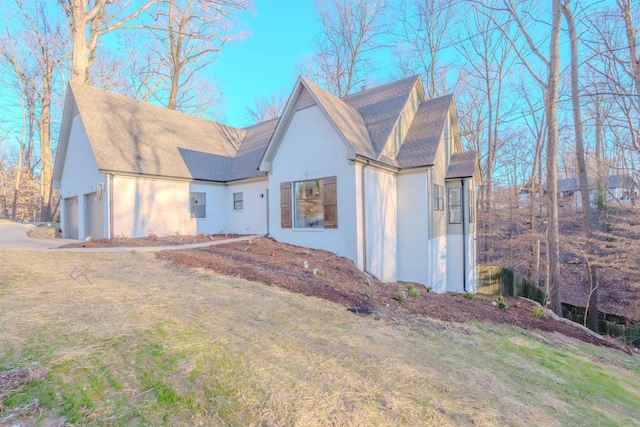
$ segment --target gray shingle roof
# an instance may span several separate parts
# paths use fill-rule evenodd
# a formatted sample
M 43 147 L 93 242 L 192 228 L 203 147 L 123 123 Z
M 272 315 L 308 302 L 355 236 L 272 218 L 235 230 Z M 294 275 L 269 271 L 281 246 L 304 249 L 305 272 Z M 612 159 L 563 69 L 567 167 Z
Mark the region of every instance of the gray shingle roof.
M 453 95 L 448 95 L 428 100 L 420 105 L 402 146 L 397 157 L 398 166 L 404 168 L 434 165 L 436 152 L 440 142 L 447 115 L 453 101 Z
M 242 129 L 235 128 L 184 114 L 83 85 L 71 83 L 70 92 L 81 116 L 100 170 L 147 175 L 224 182 L 265 175 L 258 168 L 278 124 L 279 118 Z M 420 105 L 396 160 L 381 154 L 401 112 L 420 80 L 419 75 L 352 94 L 340 99 L 304 78 L 298 81 L 307 88 L 351 146 L 356 155 L 401 168 L 433 165 L 447 115 L 452 106 L 453 96 L 449 95 L 424 102 Z
M 416 75 L 411 77 L 358 92 L 342 98 L 343 101 L 358 111 L 362 118 L 368 131 L 374 154 L 374 159 L 378 159 L 391 133 L 400 113 L 407 102 L 409 96 L 420 77 Z
M 191 179 L 206 179 L 211 176 L 220 176 L 228 166 L 228 157 L 234 157 L 246 131 L 234 128 L 128 98 L 124 96 L 82 85 L 71 83 L 70 87 L 91 144 L 99 169 L 120 172 Z M 207 168 L 215 171 L 204 173 L 204 159 L 197 159 L 197 153 L 206 153 Z M 185 161 L 176 161 L 182 157 Z
M 478 163 L 478 155 L 477 151 L 466 151 L 452 154 L 445 179 L 466 178 L 473 177 L 477 171 Z

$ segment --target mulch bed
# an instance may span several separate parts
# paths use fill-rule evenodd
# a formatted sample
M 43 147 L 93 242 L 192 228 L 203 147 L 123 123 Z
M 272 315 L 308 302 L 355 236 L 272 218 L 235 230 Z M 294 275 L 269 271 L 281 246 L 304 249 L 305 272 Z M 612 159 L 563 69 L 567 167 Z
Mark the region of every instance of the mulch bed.
M 277 242 L 269 238 L 261 238 L 253 240 L 187 250 L 162 251 L 155 254 L 157 258 L 183 267 L 208 269 L 223 274 L 282 288 L 295 293 L 322 298 L 349 307 L 369 307 L 375 313 L 396 318 L 409 318 L 413 316 L 425 316 L 451 322 L 478 322 L 515 325 L 525 329 L 558 333 L 590 343 L 625 350 L 617 341 L 600 339 L 577 327 L 545 317 L 535 318 L 533 314 L 533 304 L 525 300 L 505 297 L 509 308 L 501 309 L 494 305 L 492 297 L 479 295 L 472 299 L 467 299 L 461 294 L 437 294 L 429 292 L 421 285 L 414 286 L 421 294 L 417 297 L 410 297 L 407 288 L 409 284 L 400 282 L 384 283 L 369 277 L 355 267 L 352 261 L 329 252 L 293 246 Z M 399 291 L 404 291 L 407 295 L 406 301 L 400 302 L 396 299 Z

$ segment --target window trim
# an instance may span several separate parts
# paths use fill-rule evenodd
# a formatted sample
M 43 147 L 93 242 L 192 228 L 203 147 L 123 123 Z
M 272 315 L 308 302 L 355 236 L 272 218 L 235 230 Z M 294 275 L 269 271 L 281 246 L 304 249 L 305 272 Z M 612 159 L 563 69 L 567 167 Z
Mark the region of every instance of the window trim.
M 234 193 L 233 194 L 233 210 L 236 211 L 242 211 L 243 209 L 243 192 L 236 192 Z
M 444 188 L 445 187 L 433 182 L 433 205 L 434 203 L 433 210 L 436 211 L 444 211 L 445 207 L 444 200 Z
M 293 223 L 292 225 L 294 229 L 324 229 L 324 222 L 323 191 L 323 179 L 309 179 L 307 180 L 293 181 L 292 184 L 292 217 Z M 322 208 L 322 218 L 311 222 L 317 222 L 319 226 L 306 226 L 307 220 L 305 219 L 301 221 L 306 225 L 299 225 L 298 210 L 298 203 L 299 203 L 297 194 L 299 186 L 306 183 L 312 183 L 317 184 L 318 192 L 317 200 L 316 204 L 320 204 Z M 305 191 L 306 193 L 306 186 Z
M 206 219 L 206 192 L 195 192 L 191 191 L 189 194 L 189 211 L 191 219 Z M 196 211 L 195 213 L 193 207 L 202 207 L 203 216 L 197 216 Z M 195 195 L 202 195 L 202 199 L 205 203 L 199 204 L 195 199 Z
M 328 177 L 295 181 L 280 182 L 280 223 L 282 229 L 291 229 L 294 231 L 320 231 L 338 228 L 338 205 L 337 182 L 337 176 L 333 175 Z M 322 215 L 323 221 L 322 227 L 299 227 L 295 226 L 294 222 L 296 211 L 295 188 L 298 183 L 306 181 L 315 181 L 320 182 L 322 188 L 321 193 L 315 196 L 316 198 L 314 210 L 317 216 Z
M 448 213 L 448 224 L 462 224 L 462 187 L 451 187 L 447 189 Z M 452 204 L 452 195 L 454 192 L 458 192 L 458 204 Z M 457 213 L 457 220 L 454 220 L 454 213 Z M 454 208 L 457 207 L 457 209 Z

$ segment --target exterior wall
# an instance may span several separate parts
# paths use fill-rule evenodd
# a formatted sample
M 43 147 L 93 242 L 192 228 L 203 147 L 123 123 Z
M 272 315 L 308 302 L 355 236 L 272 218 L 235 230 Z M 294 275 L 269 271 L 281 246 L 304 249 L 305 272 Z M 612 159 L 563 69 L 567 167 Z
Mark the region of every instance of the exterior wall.
M 184 234 L 195 234 L 197 230 L 197 220 L 191 218 L 189 211 L 189 198 L 190 186 L 189 182 L 168 181 L 135 177 L 115 176 L 113 180 L 113 230 L 114 236 L 143 237 L 151 232 L 157 235 Z
M 98 167 L 82 121 L 80 115 L 76 115 L 73 120 L 69 138 L 69 146 L 66 153 L 65 166 L 61 180 L 61 197 L 64 199 L 78 196 L 77 216 L 78 230 L 78 238 L 83 239 L 90 235 L 86 222 L 84 195 L 96 192 L 99 183 L 106 189 L 106 176 L 98 171 Z M 66 222 L 68 217 L 65 204 L 61 203 L 61 211 L 60 218 L 63 237 L 68 238 L 67 226 Z M 103 218 L 107 218 L 107 210 L 106 197 L 103 197 Z M 102 235 L 106 235 L 106 229 Z
M 382 281 L 397 281 L 398 217 L 397 176 L 393 173 L 372 168 L 367 168 L 365 172 L 366 208 L 366 232 L 367 270 Z
M 295 112 L 272 164 L 272 172 L 269 178 L 269 232 L 276 240 L 292 244 L 331 251 L 357 262 L 358 258 L 357 254 L 356 185 L 355 180 L 356 168 L 348 159 L 348 151 L 346 145 L 318 107 L 313 107 Z M 324 178 L 322 177 L 337 176 L 337 202 L 338 220 L 337 229 L 303 229 L 299 228 L 283 229 L 280 223 L 280 183 L 285 182 Z
M 191 219 L 195 224 L 197 233 L 209 234 L 224 233 L 229 209 L 224 203 L 226 196 L 227 190 L 225 186 L 221 184 L 207 183 L 198 183 L 189 183 L 188 190 L 189 193 L 194 192 L 205 193 L 205 218 L 199 218 Z M 189 207 L 189 194 L 187 194 L 187 204 L 185 209 L 188 211 Z
M 398 280 L 421 283 L 427 286 L 431 282 L 429 261 L 429 241 L 428 237 L 430 210 L 428 184 L 428 172 L 421 171 L 409 174 L 402 174 L 398 176 L 398 254 L 397 258 Z
M 446 240 L 446 248 L 447 270 L 446 277 L 447 291 L 460 292 L 468 291 L 475 292 L 476 286 L 475 261 L 475 211 L 473 221 L 474 222 L 470 222 L 470 210 L 469 189 L 475 188 L 473 180 L 465 179 L 464 186 L 460 180 L 451 181 L 447 182 L 447 188 L 461 188 L 462 200 L 462 216 L 460 224 L 448 224 L 448 230 Z
M 434 292 L 441 293 L 448 291 L 447 285 L 448 260 L 447 255 L 449 249 L 447 243 L 447 237 L 444 235 L 433 238 L 428 241 L 428 260 L 426 264 L 427 266 L 428 279 L 426 283 L 424 283 L 427 287 L 431 287 Z
M 268 181 L 265 179 L 257 182 L 230 184 L 226 187 L 226 193 L 221 202 L 226 212 L 226 228 L 229 233 L 246 234 L 267 234 L 267 206 L 269 194 L 268 191 Z M 234 210 L 234 193 L 243 192 L 243 210 Z M 271 214 L 277 214 L 279 221 L 279 207 L 276 212 Z

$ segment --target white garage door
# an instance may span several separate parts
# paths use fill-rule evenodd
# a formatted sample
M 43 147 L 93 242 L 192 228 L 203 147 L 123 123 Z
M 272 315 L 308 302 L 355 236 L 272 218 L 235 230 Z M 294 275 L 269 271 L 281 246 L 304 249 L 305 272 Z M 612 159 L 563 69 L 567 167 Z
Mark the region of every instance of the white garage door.
M 64 237 L 68 238 L 77 239 L 78 237 L 78 197 L 73 197 L 64 199 L 65 215 L 65 221 L 63 233 Z
M 99 239 L 104 237 L 103 208 L 103 201 L 102 196 L 95 192 L 94 193 L 85 194 L 85 219 L 87 238 L 89 235 L 93 239 Z

